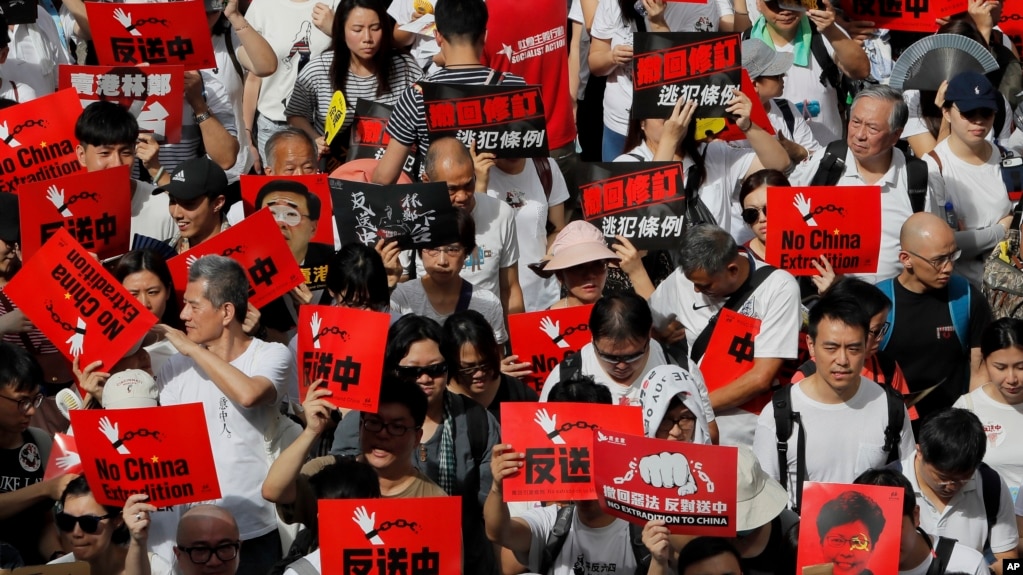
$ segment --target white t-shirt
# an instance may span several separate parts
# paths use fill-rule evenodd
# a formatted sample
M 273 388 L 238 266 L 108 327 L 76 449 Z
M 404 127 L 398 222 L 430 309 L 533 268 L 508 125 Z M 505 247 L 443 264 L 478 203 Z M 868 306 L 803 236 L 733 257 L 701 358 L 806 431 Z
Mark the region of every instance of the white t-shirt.
M 790 391 L 792 411 L 800 413 L 802 424 L 793 424 L 793 431 L 788 441 L 787 485 L 790 495 L 790 506 L 795 506 L 798 482 L 797 465 L 798 426 L 802 425 L 805 432 L 805 463 L 808 481 L 835 483 L 851 483 L 862 471 L 885 466 L 888 455 L 884 450 L 884 432 L 888 424 L 888 406 L 885 392 L 879 385 L 862 376 L 856 394 L 846 402 L 835 404 L 825 404 L 812 399 L 804 391 L 805 380 L 793 385 Z M 770 402 L 759 415 L 753 445 L 753 450 L 765 472 L 775 479 L 780 479 L 774 407 Z M 909 415 L 905 414 L 901 431 L 900 454 L 908 453 L 916 447 Z M 844 441 L 834 441 L 837 436 L 845 437 Z
M 797 356 L 799 331 L 802 321 L 799 289 L 794 277 L 782 270 L 775 270 L 757 287 L 739 310 L 739 314 L 761 319 L 760 333 L 755 337 L 754 357 L 793 359 Z M 712 298 L 703 293 L 697 293 L 692 283 L 679 267 L 659 285 L 649 300 L 656 328 L 663 329 L 675 318 L 685 327 L 687 340 L 690 350 L 711 318 L 723 308 L 728 298 Z M 721 445 L 752 445 L 757 419 L 756 414 L 737 408 L 717 412 Z M 768 264 L 756 261 L 757 269 Z
M 170 241 L 177 233 L 177 227 L 169 211 L 169 196 L 165 193 L 153 195 L 154 185 L 150 183 L 133 180 L 135 190 L 132 196 L 130 234 L 129 242 L 137 234 L 163 241 Z
M 158 555 L 151 552 L 148 554 L 150 561 L 151 575 L 171 575 L 173 571 L 170 564 Z M 50 565 L 72 563 L 77 561 L 73 553 L 68 553 L 46 564 Z
M 229 509 L 238 523 L 241 539 L 248 540 L 266 534 L 278 527 L 274 505 L 262 499 L 261 488 L 269 467 L 263 434 L 277 418 L 279 401 L 286 395 L 289 383 L 296 375 L 293 358 L 284 345 L 252 339 L 247 349 L 230 364 L 250 377 L 265 376 L 274 386 L 277 395 L 272 403 L 251 408 L 241 407 L 228 398 L 190 358 L 178 354 L 168 360 L 158 373 L 157 382 L 161 386 L 160 399 L 163 406 L 198 402 L 203 404 L 222 495 L 216 503 Z
M 37 21 L 33 24 L 14 24 L 9 34 L 10 38 L 8 58 L 0 67 L 0 77 L 22 84 L 28 84 L 38 97 L 53 93 L 57 87 L 57 65 L 71 63 L 67 51 L 62 42 L 54 20 L 42 6 L 37 6 Z
M 975 165 L 964 161 L 951 152 L 947 138 L 935 146 L 933 153 L 940 158 L 940 164 L 929 154 L 922 159 L 928 164 L 929 178 L 934 194 L 934 207 L 945 211 L 947 202 L 951 202 L 961 230 L 955 233 L 957 246 L 964 251 L 955 265 L 955 271 L 978 285 L 982 285 L 984 263 L 996 244 L 1004 238 L 1005 230 L 997 222 L 1011 213 L 1013 206 L 1008 197 L 1005 185 L 1001 176 L 1001 154 L 997 147 L 991 145 L 991 154 L 985 164 Z
M 539 176 L 532 160 L 527 160 L 523 169 L 519 174 L 508 174 L 495 166 L 490 170 L 488 195 L 510 205 L 514 210 L 519 252 L 518 275 L 526 312 L 549 309 L 560 297 L 560 284 L 553 276 L 546 279 L 540 277 L 528 268 L 528 264 L 540 261 L 546 253 L 548 207 L 562 204 L 570 198 L 564 178 L 553 159 L 547 159 L 550 165 L 553 183 L 549 200 L 545 195 Z
M 782 135 L 787 139 L 801 145 L 811 154 L 822 148 L 821 144 L 814 135 L 810 126 L 792 102 L 786 99 L 780 98 L 770 100 L 767 112 L 769 120 L 777 133 Z M 778 104 L 780 100 L 791 110 L 793 117 L 793 130 L 790 131 L 782 111 Z M 749 144 L 744 139 L 742 143 Z
M 390 306 L 392 311 L 402 315 L 415 314 L 433 319 L 442 325 L 450 314 L 441 314 L 432 306 L 422 285 L 422 279 L 418 278 L 398 284 L 391 294 Z M 481 313 L 491 326 L 497 343 L 502 344 L 508 341 L 508 334 L 505 327 L 503 310 L 500 300 L 491 293 L 474 285 L 468 308 Z
M 986 393 L 984 388 L 995 384 L 988 384 L 960 397 L 952 407 L 967 409 L 976 414 L 982 423 L 988 440 L 984 458 L 984 462 L 997 471 L 1008 486 L 1013 499 L 1017 501 L 1020 485 L 1023 481 L 1023 445 L 1017 439 L 1023 435 L 1023 406 L 1015 406 L 995 401 Z M 994 393 L 999 393 L 994 387 Z
M 420 67 L 425 67 L 432 62 L 433 56 L 439 53 L 440 49 L 433 34 L 427 35 L 415 34 L 415 38 L 411 46 L 411 56 L 415 58 Z M 413 21 L 411 16 L 415 10 L 414 5 L 418 3 L 427 2 L 431 7 L 429 13 L 433 15 L 433 9 L 436 4 L 436 0 L 392 0 L 387 12 L 395 21 L 398 26 L 402 26 Z
M 212 38 L 217 67 L 210 71 L 223 88 L 227 99 L 234 111 L 234 124 L 237 128 L 236 138 L 239 142 L 239 152 L 235 163 L 230 169 L 226 170 L 229 182 L 237 181 L 240 175 L 247 173 L 254 163 L 254 159 L 249 148 L 249 140 L 246 133 L 243 112 L 243 96 L 244 80 L 238 73 L 230 56 L 224 34 L 214 34 Z M 241 42 L 232 26 L 226 33 L 231 35 L 232 43 L 236 52 L 241 46 Z
M 808 66 L 792 65 L 786 73 L 782 97 L 795 103 L 817 102 L 821 113 L 815 117 L 807 113 L 805 117 L 816 139 L 824 145 L 842 138 L 843 130 L 842 120 L 839 114 L 837 90 L 827 83 L 822 84 L 820 79 L 823 70 L 811 52 L 808 59 Z M 778 53 L 794 53 L 794 45 L 790 43 L 774 46 Z M 829 56 L 834 59 L 834 49 L 825 36 L 823 40 Z
M 972 575 L 989 575 L 990 571 L 984 556 L 979 552 L 957 542 L 954 545 L 945 573 L 966 573 Z M 923 562 L 917 566 L 904 571 L 900 570 L 898 575 L 927 575 L 930 565 L 935 558 L 933 554 L 928 554 Z M 937 547 L 937 537 L 929 536 L 933 547 Z
M 622 519 L 616 518 L 607 526 L 600 528 L 590 528 L 579 522 L 578 513 L 573 513 L 571 526 L 562 548 L 548 574 L 553 575 L 600 575 L 606 573 L 633 573 L 636 568 L 636 560 L 630 544 L 629 523 Z M 550 506 L 531 510 L 520 517 L 528 524 L 532 535 L 528 558 L 519 552 L 515 554 L 518 561 L 534 571 L 538 570 L 547 539 L 554 526 L 557 514 L 557 506 Z

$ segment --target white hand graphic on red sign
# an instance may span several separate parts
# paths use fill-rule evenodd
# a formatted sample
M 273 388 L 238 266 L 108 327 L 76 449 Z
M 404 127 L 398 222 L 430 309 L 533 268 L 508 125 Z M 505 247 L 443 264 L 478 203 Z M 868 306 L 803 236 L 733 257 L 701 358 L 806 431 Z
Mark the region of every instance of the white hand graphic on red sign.
M 813 227 L 817 227 L 817 224 L 811 212 L 811 200 L 805 198 L 803 194 L 801 193 L 795 195 L 793 204 L 799 212 L 802 215 L 808 226 Z
M 695 479 L 690 471 L 688 459 L 680 453 L 661 452 L 663 453 L 645 456 L 640 460 L 639 469 L 642 480 L 649 485 L 659 488 L 678 488 L 678 495 L 683 496 L 696 493 L 698 489 Z
M 50 185 L 47 190 L 47 198 L 60 213 L 63 217 L 72 217 L 73 215 L 65 201 L 65 194 L 63 189 L 58 189 L 57 185 Z
M 375 527 L 375 523 L 376 513 L 368 514 L 364 505 L 356 508 L 354 512 L 353 521 L 363 530 L 370 542 L 374 545 L 384 545 L 384 541 L 380 537 Z
M 568 342 L 564 340 L 560 332 L 560 321 L 552 321 L 549 316 L 545 316 L 540 322 L 539 329 L 544 333 L 560 348 L 566 348 L 570 347 Z
M 319 316 L 318 312 L 314 312 L 311 317 L 310 325 L 313 338 L 313 347 L 320 350 L 321 346 L 319 337 L 320 329 L 322 324 L 322 320 Z
M 75 332 L 64 342 L 70 344 L 69 352 L 73 357 L 77 357 L 82 354 L 83 350 L 84 338 L 87 326 L 85 320 L 78 316 Z
M 538 409 L 534 420 L 543 430 L 554 444 L 566 444 L 565 440 L 561 436 L 557 428 L 556 415 L 550 416 L 546 409 Z
M 107 438 L 120 454 L 129 456 L 130 452 L 123 442 L 119 435 L 119 424 L 115 423 L 111 424 L 110 418 L 105 416 L 99 420 L 99 429 L 103 435 Z
M 133 36 L 141 36 L 141 33 L 134 27 L 130 12 L 126 14 L 123 9 L 117 8 L 113 13 L 114 19 L 120 24 Z

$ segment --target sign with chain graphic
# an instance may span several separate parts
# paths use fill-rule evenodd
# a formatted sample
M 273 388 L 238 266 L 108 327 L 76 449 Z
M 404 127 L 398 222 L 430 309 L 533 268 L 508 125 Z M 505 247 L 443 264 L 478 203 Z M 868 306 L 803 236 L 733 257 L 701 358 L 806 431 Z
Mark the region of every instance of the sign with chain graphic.
M 549 402 L 545 403 L 505 403 L 501 405 L 502 443 L 510 444 L 514 450 L 525 454 L 524 465 L 518 473 L 505 479 L 503 489 L 505 501 L 548 501 L 589 500 L 597 498 L 591 470 L 593 438 L 591 429 L 643 435 L 642 409 L 638 406 L 622 406 L 598 404 Z
M 1002 2 L 1002 16 L 998 24 L 999 28 L 1011 39 L 1018 51 L 1023 49 L 1023 3 L 1017 2 Z
M 413 505 L 402 499 L 319 499 L 319 529 L 322 569 L 322 573 L 332 573 L 386 575 L 398 573 L 409 575 L 438 575 L 462 572 L 461 530 L 458 522 L 451 519 L 461 517 L 461 497 L 416 498 Z
M 204 410 L 201 402 L 182 405 L 112 410 L 71 410 L 71 421 L 84 472 L 97 502 L 101 504 L 121 507 L 129 496 L 135 493 L 149 494 L 148 502 L 159 507 L 218 499 L 221 493 L 211 448 Z
M 313 382 L 324 379 L 332 395 L 325 399 L 339 407 L 375 413 L 378 405 L 386 339 L 390 322 L 390 314 L 346 307 L 303 305 L 299 311 L 297 352 L 300 368 L 300 396 L 296 401 L 303 400 Z
M 721 310 L 700 365 L 708 390 L 712 392 L 729 384 L 753 367 L 755 340 L 760 331 L 761 319 L 747 316 L 726 308 Z M 762 394 L 739 408 L 758 414 L 770 399 L 770 394 Z
M 183 2 L 130 4 L 86 3 L 86 10 L 99 64 L 104 65 L 171 64 L 184 66 L 186 70 L 197 70 L 217 67 L 203 2 L 189 1 Z
M 595 429 L 593 448 L 593 474 L 599 503 L 608 513 L 640 525 L 652 519 L 663 519 L 672 533 L 728 537 L 736 536 L 736 522 L 737 448 L 656 439 Z
M 588 305 L 508 315 L 508 326 L 513 352 L 519 356 L 519 361 L 531 363 L 532 374 L 526 380 L 539 392 L 551 371 L 570 354 L 576 353 L 591 340 L 588 325 L 592 305 Z
M 22 184 L 52 179 L 72 174 L 82 169 L 75 150 L 74 125 L 83 108 L 74 90 L 67 89 L 58 91 L 0 111 L 0 192 L 18 193 Z

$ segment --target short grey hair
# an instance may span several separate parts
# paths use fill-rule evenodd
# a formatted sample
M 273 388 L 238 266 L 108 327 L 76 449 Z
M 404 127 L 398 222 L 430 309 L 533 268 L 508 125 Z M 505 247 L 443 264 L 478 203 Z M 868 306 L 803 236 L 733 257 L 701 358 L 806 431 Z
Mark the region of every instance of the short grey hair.
M 701 224 L 693 227 L 686 231 L 682 238 L 680 249 L 681 254 L 680 263 L 683 273 L 687 275 L 700 270 L 710 275 L 716 274 L 725 270 L 729 264 L 733 262 L 738 252 L 738 247 L 733 237 L 727 232 L 718 226 L 707 224 Z
M 189 268 L 188 279 L 189 283 L 196 282 L 203 282 L 203 296 L 209 300 L 214 307 L 219 307 L 226 303 L 231 303 L 235 309 L 235 319 L 239 324 L 244 323 L 248 305 L 249 282 L 246 273 L 240 264 L 231 258 L 218 255 L 206 255 L 195 260 Z
M 274 133 L 270 136 L 265 145 L 264 152 L 264 164 L 272 166 L 275 162 L 275 156 L 277 148 L 282 140 L 294 138 L 305 142 L 309 147 L 311 152 L 311 156 L 314 160 L 318 159 L 318 147 L 315 140 L 308 135 L 304 130 L 293 126 L 289 126 Z
M 893 104 L 892 111 L 888 120 L 890 133 L 893 133 L 904 128 L 908 120 L 908 107 L 901 92 L 887 85 L 879 85 L 867 86 L 857 93 L 853 100 L 851 109 L 855 107 L 857 102 L 864 98 L 872 98 L 891 102 Z

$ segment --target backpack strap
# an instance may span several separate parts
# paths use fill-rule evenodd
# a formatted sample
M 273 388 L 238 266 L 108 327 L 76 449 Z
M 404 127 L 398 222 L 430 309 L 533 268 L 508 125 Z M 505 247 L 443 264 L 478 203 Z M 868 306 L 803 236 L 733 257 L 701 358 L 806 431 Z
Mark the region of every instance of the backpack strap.
M 803 377 L 810 377 L 816 373 L 817 369 L 815 361 L 811 359 L 812 360 L 808 360 L 798 367 L 797 370 L 805 376 Z
M 904 155 L 906 163 L 907 172 L 908 194 L 914 214 L 925 210 L 928 191 L 928 172 L 926 163 L 922 160 Z
M 894 284 L 895 278 L 889 278 L 876 284 L 876 287 L 881 290 L 890 301 L 890 305 L 886 320 L 890 327 L 884 335 L 878 348 L 883 351 L 886 347 L 889 341 L 894 326 L 896 306 L 894 291 Z
M 774 102 L 781 112 L 787 127 L 791 136 L 794 136 L 795 122 L 795 118 L 788 100 L 781 98 L 775 98 Z
M 456 312 L 468 310 L 471 302 L 473 289 L 473 285 L 466 280 L 462 279 L 458 298 L 455 310 Z
M 822 70 L 819 80 L 822 86 L 830 86 L 838 91 L 841 97 L 841 78 L 842 73 L 834 59 L 828 52 L 824 37 L 815 27 L 811 25 L 811 40 L 810 49 L 812 55 Z M 840 103 L 844 103 L 842 97 L 839 98 Z
M 582 363 L 581 352 L 569 353 L 558 365 L 559 371 L 559 382 L 567 381 L 579 377 L 582 373 Z
M 289 564 L 287 568 L 294 571 L 299 575 L 320 575 L 320 571 L 315 568 L 305 557 L 301 557 L 294 562 Z
M 228 55 L 239 77 L 244 80 L 245 76 L 243 68 L 238 59 L 233 44 L 231 28 L 224 31 L 224 37 Z
M 817 171 L 814 175 L 809 185 L 814 186 L 830 186 L 835 185 L 844 173 L 846 165 L 845 160 L 848 150 L 848 146 L 845 140 L 837 140 L 827 145 Z
M 637 153 L 631 152 L 627 154 L 625 155 L 627 155 L 634 158 L 638 161 L 642 162 L 646 161 L 644 157 Z
M 552 191 L 553 185 L 553 176 L 549 161 L 546 157 L 532 158 L 532 160 L 544 192 L 545 197 L 549 202 Z
M 990 539 L 992 527 L 998 523 L 998 511 L 1000 506 L 1001 490 L 1001 479 L 998 473 L 985 463 L 982 462 L 978 467 L 978 471 L 981 479 L 981 486 L 985 512 L 988 528 L 984 548 L 985 552 L 990 549 Z
M 729 296 L 722 309 L 729 309 L 733 311 L 738 311 L 753 293 L 776 268 L 769 266 L 757 267 L 752 255 L 747 252 L 746 256 L 749 260 L 750 272 L 745 282 L 734 293 Z M 690 356 L 693 361 L 698 363 L 705 352 L 720 313 L 720 311 L 710 319 L 707 325 L 694 342 L 691 351 Z
M 881 386 L 884 391 L 887 403 L 888 421 L 884 431 L 884 444 L 883 448 L 887 453 L 886 465 L 900 459 L 900 445 L 906 412 L 905 403 L 900 393 L 889 385 Z
M 555 522 L 546 540 L 544 547 L 541 552 L 541 557 L 539 573 L 543 574 L 547 574 L 553 566 L 564 545 L 571 527 L 572 520 L 574 512 L 574 505 L 566 505 L 558 509 Z
M 792 510 L 798 513 L 801 503 L 803 482 L 806 476 L 805 461 L 805 434 L 800 414 L 792 410 L 791 401 L 791 385 L 784 385 L 775 390 L 772 400 L 776 430 L 777 450 L 779 470 L 779 481 L 782 487 L 790 490 L 795 489 L 796 503 Z M 792 434 L 794 422 L 799 424 L 797 435 L 797 456 L 796 485 L 787 487 L 788 475 L 788 441 Z
M 466 418 L 466 425 L 472 458 L 476 465 L 477 470 L 481 469 L 482 463 L 487 450 L 490 428 L 486 409 L 476 402 L 464 396 L 461 396 Z
M 954 329 L 965 354 L 969 349 L 968 336 L 970 317 L 970 303 L 972 288 L 968 280 L 961 276 L 951 275 L 949 285 L 949 307 Z
M 895 359 L 886 353 L 880 351 L 874 355 L 875 363 L 879 369 L 874 371 L 875 377 L 880 373 L 884 380 L 883 385 L 889 387 L 893 387 L 897 369 L 897 364 Z
M 937 545 L 934 551 L 934 555 L 926 575 L 945 575 L 956 543 L 955 539 L 939 536 Z M 930 537 L 926 534 L 925 536 L 930 544 Z
M 933 150 L 930 151 L 926 154 L 931 157 L 936 163 L 938 167 L 940 175 L 943 175 L 943 164 L 941 160 L 939 155 Z

